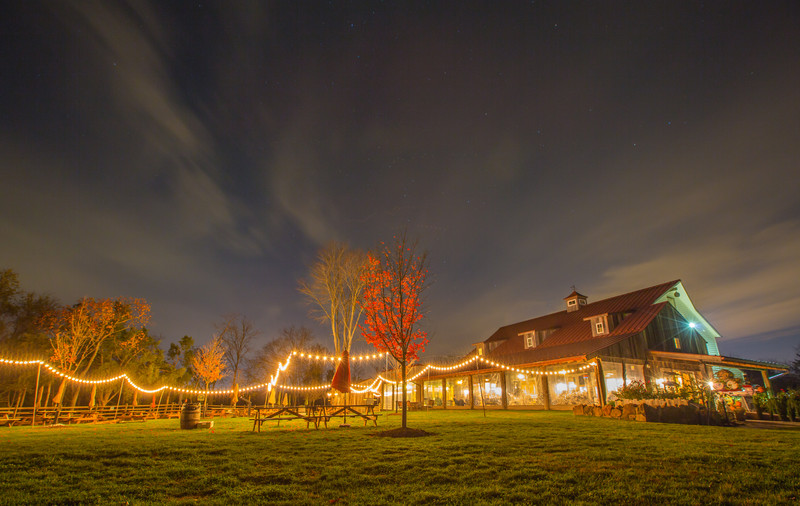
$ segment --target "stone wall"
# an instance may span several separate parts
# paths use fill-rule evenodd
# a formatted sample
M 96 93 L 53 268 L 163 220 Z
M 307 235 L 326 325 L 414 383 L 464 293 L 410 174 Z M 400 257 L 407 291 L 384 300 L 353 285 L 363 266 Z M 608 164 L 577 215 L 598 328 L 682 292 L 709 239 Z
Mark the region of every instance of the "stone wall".
M 631 421 L 711 425 L 729 425 L 730 423 L 723 414 L 712 410 L 710 418 L 705 407 L 690 403 L 668 403 L 661 401 L 652 404 L 647 402 L 638 403 L 628 402 L 620 406 L 608 404 L 604 406 L 578 405 L 573 408 L 573 413 L 577 416 L 590 416 L 611 418 Z

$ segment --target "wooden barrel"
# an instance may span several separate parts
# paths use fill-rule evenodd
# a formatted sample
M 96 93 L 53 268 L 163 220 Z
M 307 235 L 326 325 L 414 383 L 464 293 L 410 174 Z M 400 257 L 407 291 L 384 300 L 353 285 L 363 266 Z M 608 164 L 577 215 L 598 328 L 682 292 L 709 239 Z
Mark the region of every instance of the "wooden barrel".
M 197 424 L 200 420 L 200 405 L 195 403 L 184 403 L 181 408 L 180 415 L 180 425 L 181 429 L 195 429 Z

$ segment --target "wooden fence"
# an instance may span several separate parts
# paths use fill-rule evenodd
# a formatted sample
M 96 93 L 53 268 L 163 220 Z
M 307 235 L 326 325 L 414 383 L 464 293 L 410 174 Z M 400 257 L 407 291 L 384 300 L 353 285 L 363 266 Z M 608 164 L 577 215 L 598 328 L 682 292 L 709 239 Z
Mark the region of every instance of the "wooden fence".
M 57 406 L 39 407 L 34 410 L 33 406 L 17 407 L 0 407 L 0 427 L 5 426 L 62 425 L 92 423 L 114 423 L 132 421 L 179 418 L 182 404 L 172 403 L 154 406 L 148 405 L 122 405 L 61 407 Z M 235 407 L 220 405 L 207 405 L 202 416 L 206 418 L 215 418 L 231 416 L 249 416 L 248 407 Z

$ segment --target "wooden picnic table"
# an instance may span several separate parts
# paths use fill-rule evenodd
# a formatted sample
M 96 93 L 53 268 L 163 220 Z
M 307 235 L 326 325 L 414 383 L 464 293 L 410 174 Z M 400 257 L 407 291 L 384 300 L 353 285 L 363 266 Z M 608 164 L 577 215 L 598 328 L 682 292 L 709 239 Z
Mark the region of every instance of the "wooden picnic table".
M 322 412 L 318 416 L 327 429 L 327 421 L 333 418 L 337 418 L 342 417 L 345 424 L 348 416 L 352 418 L 359 418 L 363 420 L 365 427 L 370 420 L 377 428 L 377 419 L 379 415 L 374 412 L 375 404 L 361 404 L 357 405 L 325 406 L 320 408 Z
M 333 418 L 342 418 L 345 423 L 348 417 L 362 419 L 365 426 L 371 421 L 376 427 L 378 415 L 374 412 L 375 404 L 361 404 L 359 405 L 329 405 L 319 406 L 315 405 L 301 406 L 290 406 L 266 408 L 262 407 L 254 407 L 255 412 L 254 422 L 252 430 L 260 432 L 261 424 L 268 421 L 284 421 L 300 419 L 306 421 L 308 429 L 313 422 L 316 430 L 322 424 L 328 429 L 327 422 Z
M 280 421 L 284 421 L 300 419 L 305 420 L 308 428 L 312 422 L 318 429 L 319 422 L 319 418 L 313 406 L 284 406 L 282 407 L 274 407 L 270 408 L 258 407 L 253 408 L 256 413 L 254 418 L 251 418 L 254 422 L 252 430 L 260 432 L 261 424 L 267 421 L 277 421 L 280 425 Z M 300 410 L 305 410 L 305 413 L 301 413 Z

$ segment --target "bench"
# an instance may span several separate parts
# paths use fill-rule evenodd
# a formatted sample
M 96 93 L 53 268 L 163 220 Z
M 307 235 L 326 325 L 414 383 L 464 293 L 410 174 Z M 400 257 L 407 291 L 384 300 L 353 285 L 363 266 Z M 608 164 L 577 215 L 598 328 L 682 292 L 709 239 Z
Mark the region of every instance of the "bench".
M 93 414 L 88 414 L 74 420 L 77 424 L 84 423 L 95 423 L 102 420 L 102 417 L 97 413 L 91 413 Z
M 261 408 L 255 408 L 256 414 L 254 418 L 249 419 L 254 422 L 252 430 L 260 432 L 261 426 L 265 421 L 276 421 L 305 420 L 308 428 L 312 422 L 318 430 L 319 423 L 319 416 L 313 410 L 303 416 L 298 410 L 303 408 L 283 407 L 268 415 L 262 417 Z M 265 408 L 268 410 L 274 410 L 277 408 Z
M 7 414 L 4 418 L 0 418 L 0 426 L 6 426 L 11 427 L 16 423 L 22 420 L 21 418 L 8 417 L 8 415 Z
M 254 432 L 256 429 L 256 423 L 258 426 L 258 432 L 260 432 L 260 427 L 264 422 L 273 421 L 278 421 L 305 420 L 307 424 L 307 428 L 309 428 L 311 423 L 314 423 L 316 429 L 318 427 L 319 423 L 316 416 L 290 416 L 288 417 L 281 417 L 259 418 L 251 418 L 254 422 Z
M 347 418 L 361 418 L 364 422 L 365 427 L 370 420 L 377 428 L 377 418 L 382 414 L 353 414 L 351 413 L 346 415 L 344 414 L 319 415 L 320 421 L 324 423 L 324 424 L 327 429 L 327 422 L 334 418 L 342 418 L 343 420 Z

